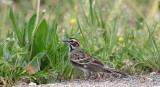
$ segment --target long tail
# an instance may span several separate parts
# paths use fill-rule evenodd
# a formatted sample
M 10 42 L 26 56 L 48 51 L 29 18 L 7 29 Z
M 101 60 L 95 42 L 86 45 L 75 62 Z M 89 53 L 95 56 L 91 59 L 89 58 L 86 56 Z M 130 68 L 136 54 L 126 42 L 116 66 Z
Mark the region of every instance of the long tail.
M 110 68 L 106 68 L 105 67 L 104 72 L 111 73 L 113 72 L 118 73 L 124 76 L 129 76 L 129 75 L 123 72 L 115 70 L 115 69 Z

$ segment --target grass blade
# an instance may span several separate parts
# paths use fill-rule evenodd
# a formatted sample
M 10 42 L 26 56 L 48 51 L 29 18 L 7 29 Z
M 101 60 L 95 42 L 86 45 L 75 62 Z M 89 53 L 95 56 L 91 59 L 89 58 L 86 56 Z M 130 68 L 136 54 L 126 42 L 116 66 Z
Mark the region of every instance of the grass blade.
M 19 30 L 18 29 L 17 25 L 15 21 L 13 13 L 13 9 L 11 7 L 10 9 L 10 18 L 12 22 L 14 28 L 14 32 L 15 32 L 19 42 L 20 42 L 21 45 L 22 42 L 21 35 Z

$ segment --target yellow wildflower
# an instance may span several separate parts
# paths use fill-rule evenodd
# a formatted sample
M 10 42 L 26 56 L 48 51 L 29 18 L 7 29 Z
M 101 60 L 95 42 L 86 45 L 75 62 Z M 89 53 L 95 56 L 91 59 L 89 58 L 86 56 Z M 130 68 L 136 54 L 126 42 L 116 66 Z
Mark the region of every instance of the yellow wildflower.
M 83 47 L 83 45 L 80 45 L 80 47 Z
M 70 22 L 70 24 L 74 24 L 76 21 L 76 19 L 71 19 Z
M 124 38 L 123 37 L 119 37 L 119 41 L 122 42 L 123 42 Z

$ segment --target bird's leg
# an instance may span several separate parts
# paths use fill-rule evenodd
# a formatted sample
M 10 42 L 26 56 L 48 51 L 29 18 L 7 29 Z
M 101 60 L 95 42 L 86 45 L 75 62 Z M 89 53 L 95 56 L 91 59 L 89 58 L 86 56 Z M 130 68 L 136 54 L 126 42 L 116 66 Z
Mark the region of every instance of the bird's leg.
M 87 80 L 91 77 L 91 73 L 89 71 L 89 73 L 86 80 Z
M 102 73 L 99 72 L 95 74 L 97 75 L 96 78 L 97 79 L 101 79 L 101 77 Z
M 101 74 L 99 73 L 97 73 L 98 79 L 101 79 Z
M 91 73 L 87 71 L 87 73 L 85 70 L 84 75 L 83 81 L 84 80 L 88 80 L 90 78 L 91 74 Z

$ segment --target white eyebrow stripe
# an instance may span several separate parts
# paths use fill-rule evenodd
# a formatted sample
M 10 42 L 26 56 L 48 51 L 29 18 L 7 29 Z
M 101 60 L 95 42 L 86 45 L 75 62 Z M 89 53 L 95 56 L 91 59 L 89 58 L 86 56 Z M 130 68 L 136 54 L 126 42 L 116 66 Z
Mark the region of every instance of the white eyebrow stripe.
M 79 41 L 76 39 L 72 38 L 71 40 L 78 43 L 79 45 Z

